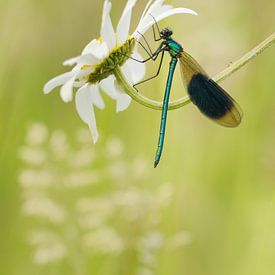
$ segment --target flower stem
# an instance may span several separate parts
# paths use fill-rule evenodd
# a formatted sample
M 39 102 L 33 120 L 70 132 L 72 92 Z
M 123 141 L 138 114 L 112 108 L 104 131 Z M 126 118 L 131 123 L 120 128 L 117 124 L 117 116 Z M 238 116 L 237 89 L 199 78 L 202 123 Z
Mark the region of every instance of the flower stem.
M 274 43 L 275 43 L 275 32 L 274 32 L 267 38 L 257 46 L 238 60 L 225 69 L 214 77 L 213 76 L 213 80 L 217 82 L 221 82 L 232 74 L 237 71 L 258 55 L 268 48 Z
M 118 67 L 114 70 L 114 74 L 117 80 L 127 94 L 134 100 L 144 106 L 149 108 L 158 110 L 162 110 L 162 107 L 163 103 L 148 98 L 137 92 L 127 80 L 119 67 Z M 188 96 L 186 96 L 179 99 L 169 103 L 169 108 L 170 110 L 177 109 L 191 102 L 191 101 Z
M 237 71 L 250 61 L 269 47 L 275 42 L 275 32 L 253 49 L 238 60 L 232 64 L 227 68 L 213 77 L 213 81 L 220 82 L 224 80 L 232 74 Z M 126 93 L 133 99 L 142 105 L 149 108 L 158 110 L 162 110 L 163 103 L 158 101 L 153 100 L 146 97 L 137 92 L 127 80 L 119 67 L 114 70 L 114 74 L 118 82 L 123 88 Z M 182 107 L 192 102 L 188 96 L 185 96 L 169 103 L 169 110 L 177 109 Z

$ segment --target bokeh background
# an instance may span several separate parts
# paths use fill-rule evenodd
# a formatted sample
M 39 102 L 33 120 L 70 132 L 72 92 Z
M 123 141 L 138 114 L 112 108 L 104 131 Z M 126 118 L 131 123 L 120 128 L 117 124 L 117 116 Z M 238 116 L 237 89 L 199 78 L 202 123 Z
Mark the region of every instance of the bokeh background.
M 87 0 L 50 0 L 46 1 L 24 0 L 0 0 L 0 9 L 0 226 L 0 274 L 83 275 L 88 274 L 155 275 L 230 275 L 270 275 L 275 273 L 275 113 L 274 92 L 275 48 L 269 49 L 222 83 L 241 106 L 244 113 L 243 123 L 236 129 L 228 129 L 218 126 L 202 116 L 193 105 L 169 113 L 165 149 L 159 168 L 152 169 L 159 129 L 160 113 L 143 107 L 134 102 L 127 111 L 116 114 L 114 102 L 104 96 L 108 108 L 96 112 L 100 135 L 99 143 L 93 145 L 88 131 L 76 113 L 74 103 L 63 104 L 57 90 L 46 96 L 41 92 L 44 82 L 67 70 L 61 66 L 63 60 L 77 55 L 88 42 L 99 34 L 103 1 Z M 194 56 L 211 75 L 215 75 L 264 39 L 274 31 L 274 18 L 275 2 L 271 0 L 223 0 L 191 1 L 171 0 L 166 3 L 193 8 L 200 16 L 181 15 L 168 19 L 159 25 L 174 28 L 174 36 L 190 54 Z M 159 78 L 139 88 L 143 94 L 156 99 L 162 99 L 168 70 L 164 67 Z M 117 23 L 125 4 L 126 0 L 114 0 L 112 12 L 113 24 Z M 184 94 L 179 74 L 177 72 L 172 90 L 174 99 Z M 134 27 L 147 1 L 138 0 L 132 22 Z M 155 69 L 154 65 L 148 65 L 148 75 Z M 149 41 L 152 34 L 148 32 Z

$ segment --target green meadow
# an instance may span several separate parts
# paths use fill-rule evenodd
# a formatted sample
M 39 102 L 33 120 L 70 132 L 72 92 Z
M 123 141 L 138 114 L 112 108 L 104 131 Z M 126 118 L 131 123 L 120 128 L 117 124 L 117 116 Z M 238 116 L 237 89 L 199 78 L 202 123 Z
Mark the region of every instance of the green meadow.
M 93 144 L 88 128 L 77 115 L 74 101 L 66 104 L 61 101 L 58 87 L 48 95 L 43 95 L 43 86 L 50 79 L 70 69 L 61 65 L 64 60 L 78 55 L 90 40 L 99 37 L 103 2 L 94 0 L 66 1 L 0 0 L 0 254 L 0 274 L 7 275 L 225 275 L 272 275 L 275 271 L 275 87 L 275 46 L 271 47 L 219 84 L 242 106 L 243 120 L 239 127 L 232 129 L 222 127 L 205 118 L 192 103 L 178 110 L 169 111 L 163 155 L 159 165 L 155 170 L 153 166 L 159 131 L 161 112 L 146 108 L 133 101 L 127 110 L 116 114 L 114 101 L 102 93 L 107 107 L 103 110 L 95 109 L 100 140 Z M 274 18 L 275 2 L 270 0 L 194 1 L 169 0 L 169 4 L 191 8 L 197 12 L 199 16 L 176 15 L 159 22 L 161 28 L 168 26 L 174 30 L 174 37 L 203 67 L 212 77 L 229 66 L 274 32 Z M 162 100 L 169 66 L 169 56 L 166 57 L 159 77 L 139 87 L 141 94 L 156 100 Z M 176 70 L 171 93 L 172 100 L 177 99 L 186 93 L 183 87 L 179 69 Z M 111 16 L 115 27 L 121 16 L 126 0 L 113 0 Z M 132 30 L 136 27 L 147 0 L 138 0 L 132 17 Z M 151 76 L 158 67 L 152 61 L 147 66 L 146 76 Z M 159 46 L 152 38 L 152 31 L 148 30 L 146 36 L 154 50 Z

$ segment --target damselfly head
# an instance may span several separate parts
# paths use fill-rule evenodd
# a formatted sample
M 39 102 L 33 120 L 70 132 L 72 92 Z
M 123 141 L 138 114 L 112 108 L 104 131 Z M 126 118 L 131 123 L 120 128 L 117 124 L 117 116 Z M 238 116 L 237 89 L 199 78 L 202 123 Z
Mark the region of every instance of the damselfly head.
M 163 29 L 160 33 L 161 38 L 167 38 L 171 36 L 172 36 L 173 32 L 171 29 L 167 28 Z

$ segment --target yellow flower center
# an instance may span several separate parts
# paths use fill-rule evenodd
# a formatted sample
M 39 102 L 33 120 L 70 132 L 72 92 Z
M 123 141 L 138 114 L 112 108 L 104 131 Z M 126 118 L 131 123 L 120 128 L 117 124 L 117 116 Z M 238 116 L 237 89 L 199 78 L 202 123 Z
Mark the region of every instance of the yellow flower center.
M 98 42 L 103 43 L 103 41 L 102 37 L 100 37 L 96 39 Z
M 81 70 L 87 69 L 88 68 L 92 66 L 88 64 L 84 64 L 81 68 Z

